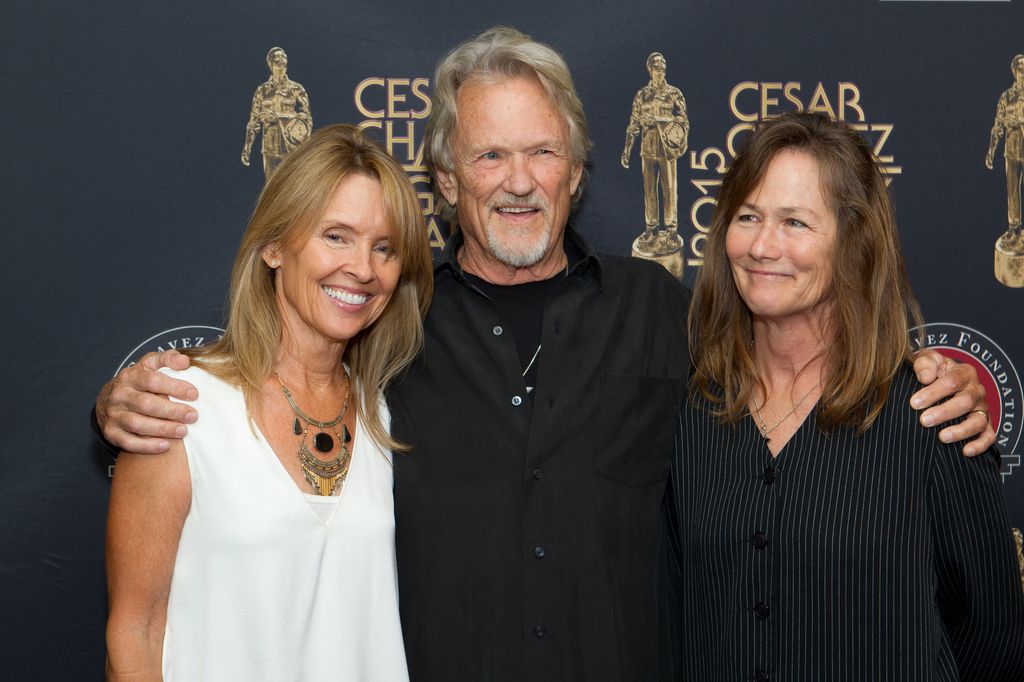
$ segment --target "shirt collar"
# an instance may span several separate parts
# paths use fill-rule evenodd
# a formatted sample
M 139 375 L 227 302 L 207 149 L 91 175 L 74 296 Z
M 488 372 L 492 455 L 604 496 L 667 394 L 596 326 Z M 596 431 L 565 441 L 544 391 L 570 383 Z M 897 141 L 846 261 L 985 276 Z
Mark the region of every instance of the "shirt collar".
M 569 276 L 582 276 L 586 273 L 592 272 L 598 283 L 599 287 L 603 288 L 603 278 L 600 258 L 590 243 L 570 225 L 566 227 L 565 238 L 565 246 L 572 265 L 569 272 Z M 464 241 L 461 231 L 456 230 L 449 237 L 442 253 L 435 261 L 434 269 L 435 275 L 444 270 L 450 270 L 457 281 L 466 282 L 465 274 L 457 260 L 457 254 Z

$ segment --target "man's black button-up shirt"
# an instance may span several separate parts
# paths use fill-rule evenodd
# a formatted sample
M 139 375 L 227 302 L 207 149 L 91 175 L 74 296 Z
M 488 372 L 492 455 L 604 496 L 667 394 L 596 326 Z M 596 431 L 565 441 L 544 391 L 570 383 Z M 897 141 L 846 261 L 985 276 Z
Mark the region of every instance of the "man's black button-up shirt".
M 688 371 L 685 325 L 688 294 L 662 267 L 642 260 L 598 255 L 570 229 L 567 247 L 582 254 L 545 303 L 536 389 L 531 410 L 513 335 L 493 302 L 466 278 L 454 257 L 461 242 L 454 236 L 435 272 L 435 298 L 426 322 L 426 342 L 421 357 L 389 392 L 393 435 L 413 449 L 395 458 L 395 507 L 401 614 L 412 682 L 515 680 L 645 681 L 659 675 L 658 608 L 655 575 L 665 534 L 662 505 L 670 466 L 674 433 Z

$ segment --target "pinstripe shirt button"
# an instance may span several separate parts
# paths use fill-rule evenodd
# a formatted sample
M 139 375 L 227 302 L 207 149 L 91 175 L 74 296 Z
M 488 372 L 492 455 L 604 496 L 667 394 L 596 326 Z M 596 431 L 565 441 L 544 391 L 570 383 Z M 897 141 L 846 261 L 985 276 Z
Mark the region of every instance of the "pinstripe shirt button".
M 756 674 L 754 679 L 758 682 L 766 682 L 770 679 L 768 673 L 760 669 Z
M 775 469 L 771 467 L 766 467 L 762 475 L 762 479 L 765 485 L 771 485 L 775 480 L 777 475 Z
M 767 537 L 764 532 L 758 531 L 753 534 L 752 538 L 752 542 L 755 548 L 759 549 L 764 548 L 767 544 Z
M 754 606 L 754 612 L 757 618 L 763 620 L 768 618 L 770 611 L 768 606 L 763 603 L 759 602 Z

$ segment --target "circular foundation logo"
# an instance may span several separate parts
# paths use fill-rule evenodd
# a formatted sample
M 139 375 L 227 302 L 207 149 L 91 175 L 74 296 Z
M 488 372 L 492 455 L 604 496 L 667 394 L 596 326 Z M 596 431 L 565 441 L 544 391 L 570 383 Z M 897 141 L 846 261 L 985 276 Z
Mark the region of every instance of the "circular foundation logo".
M 1022 384 L 1018 372 L 1002 348 L 990 338 L 978 330 L 954 323 L 931 323 L 915 329 L 915 333 L 920 331 L 921 339 L 914 339 L 914 343 L 933 349 L 959 362 L 971 364 L 976 370 L 979 380 L 985 389 L 991 423 L 996 433 L 996 444 L 1001 456 L 1000 472 L 1004 481 L 1021 465 L 1020 443 L 1022 431 L 1021 408 Z
M 139 344 L 126 355 L 114 372 L 116 374 L 126 367 L 132 366 L 144 355 L 152 351 L 160 352 L 171 349 L 179 350 L 199 347 L 217 340 L 224 334 L 223 330 L 218 327 L 197 325 L 199 326 L 181 326 L 165 330 L 153 335 Z

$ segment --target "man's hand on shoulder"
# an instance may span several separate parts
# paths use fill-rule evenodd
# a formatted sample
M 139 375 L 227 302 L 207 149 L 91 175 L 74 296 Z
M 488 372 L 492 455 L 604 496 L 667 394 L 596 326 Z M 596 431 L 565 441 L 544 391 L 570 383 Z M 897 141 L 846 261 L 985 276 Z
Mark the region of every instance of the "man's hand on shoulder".
M 984 388 L 979 381 L 975 369 L 967 364 L 958 363 L 934 350 L 926 349 L 915 355 L 914 369 L 918 379 L 924 386 L 911 397 L 911 406 L 917 410 L 923 410 L 919 419 L 923 426 L 929 427 L 962 417 L 966 417 L 963 421 L 942 430 L 939 434 L 940 440 L 945 443 L 960 442 L 972 438 L 963 446 L 963 455 L 976 456 L 988 450 L 995 442 L 996 438 L 990 422 Z M 950 398 L 940 404 L 935 404 L 946 398 Z
M 102 388 L 96 403 L 96 418 L 107 441 L 124 451 L 147 454 L 165 453 L 169 447 L 168 439 L 181 439 L 187 431 L 185 424 L 195 422 L 198 415 L 195 408 L 168 400 L 172 397 L 182 400 L 195 400 L 198 396 L 198 390 L 188 382 L 172 378 L 156 370 L 163 367 L 184 371 L 189 365 L 189 358 L 173 350 L 158 353 L 148 353 L 135 365 L 123 370 Z

